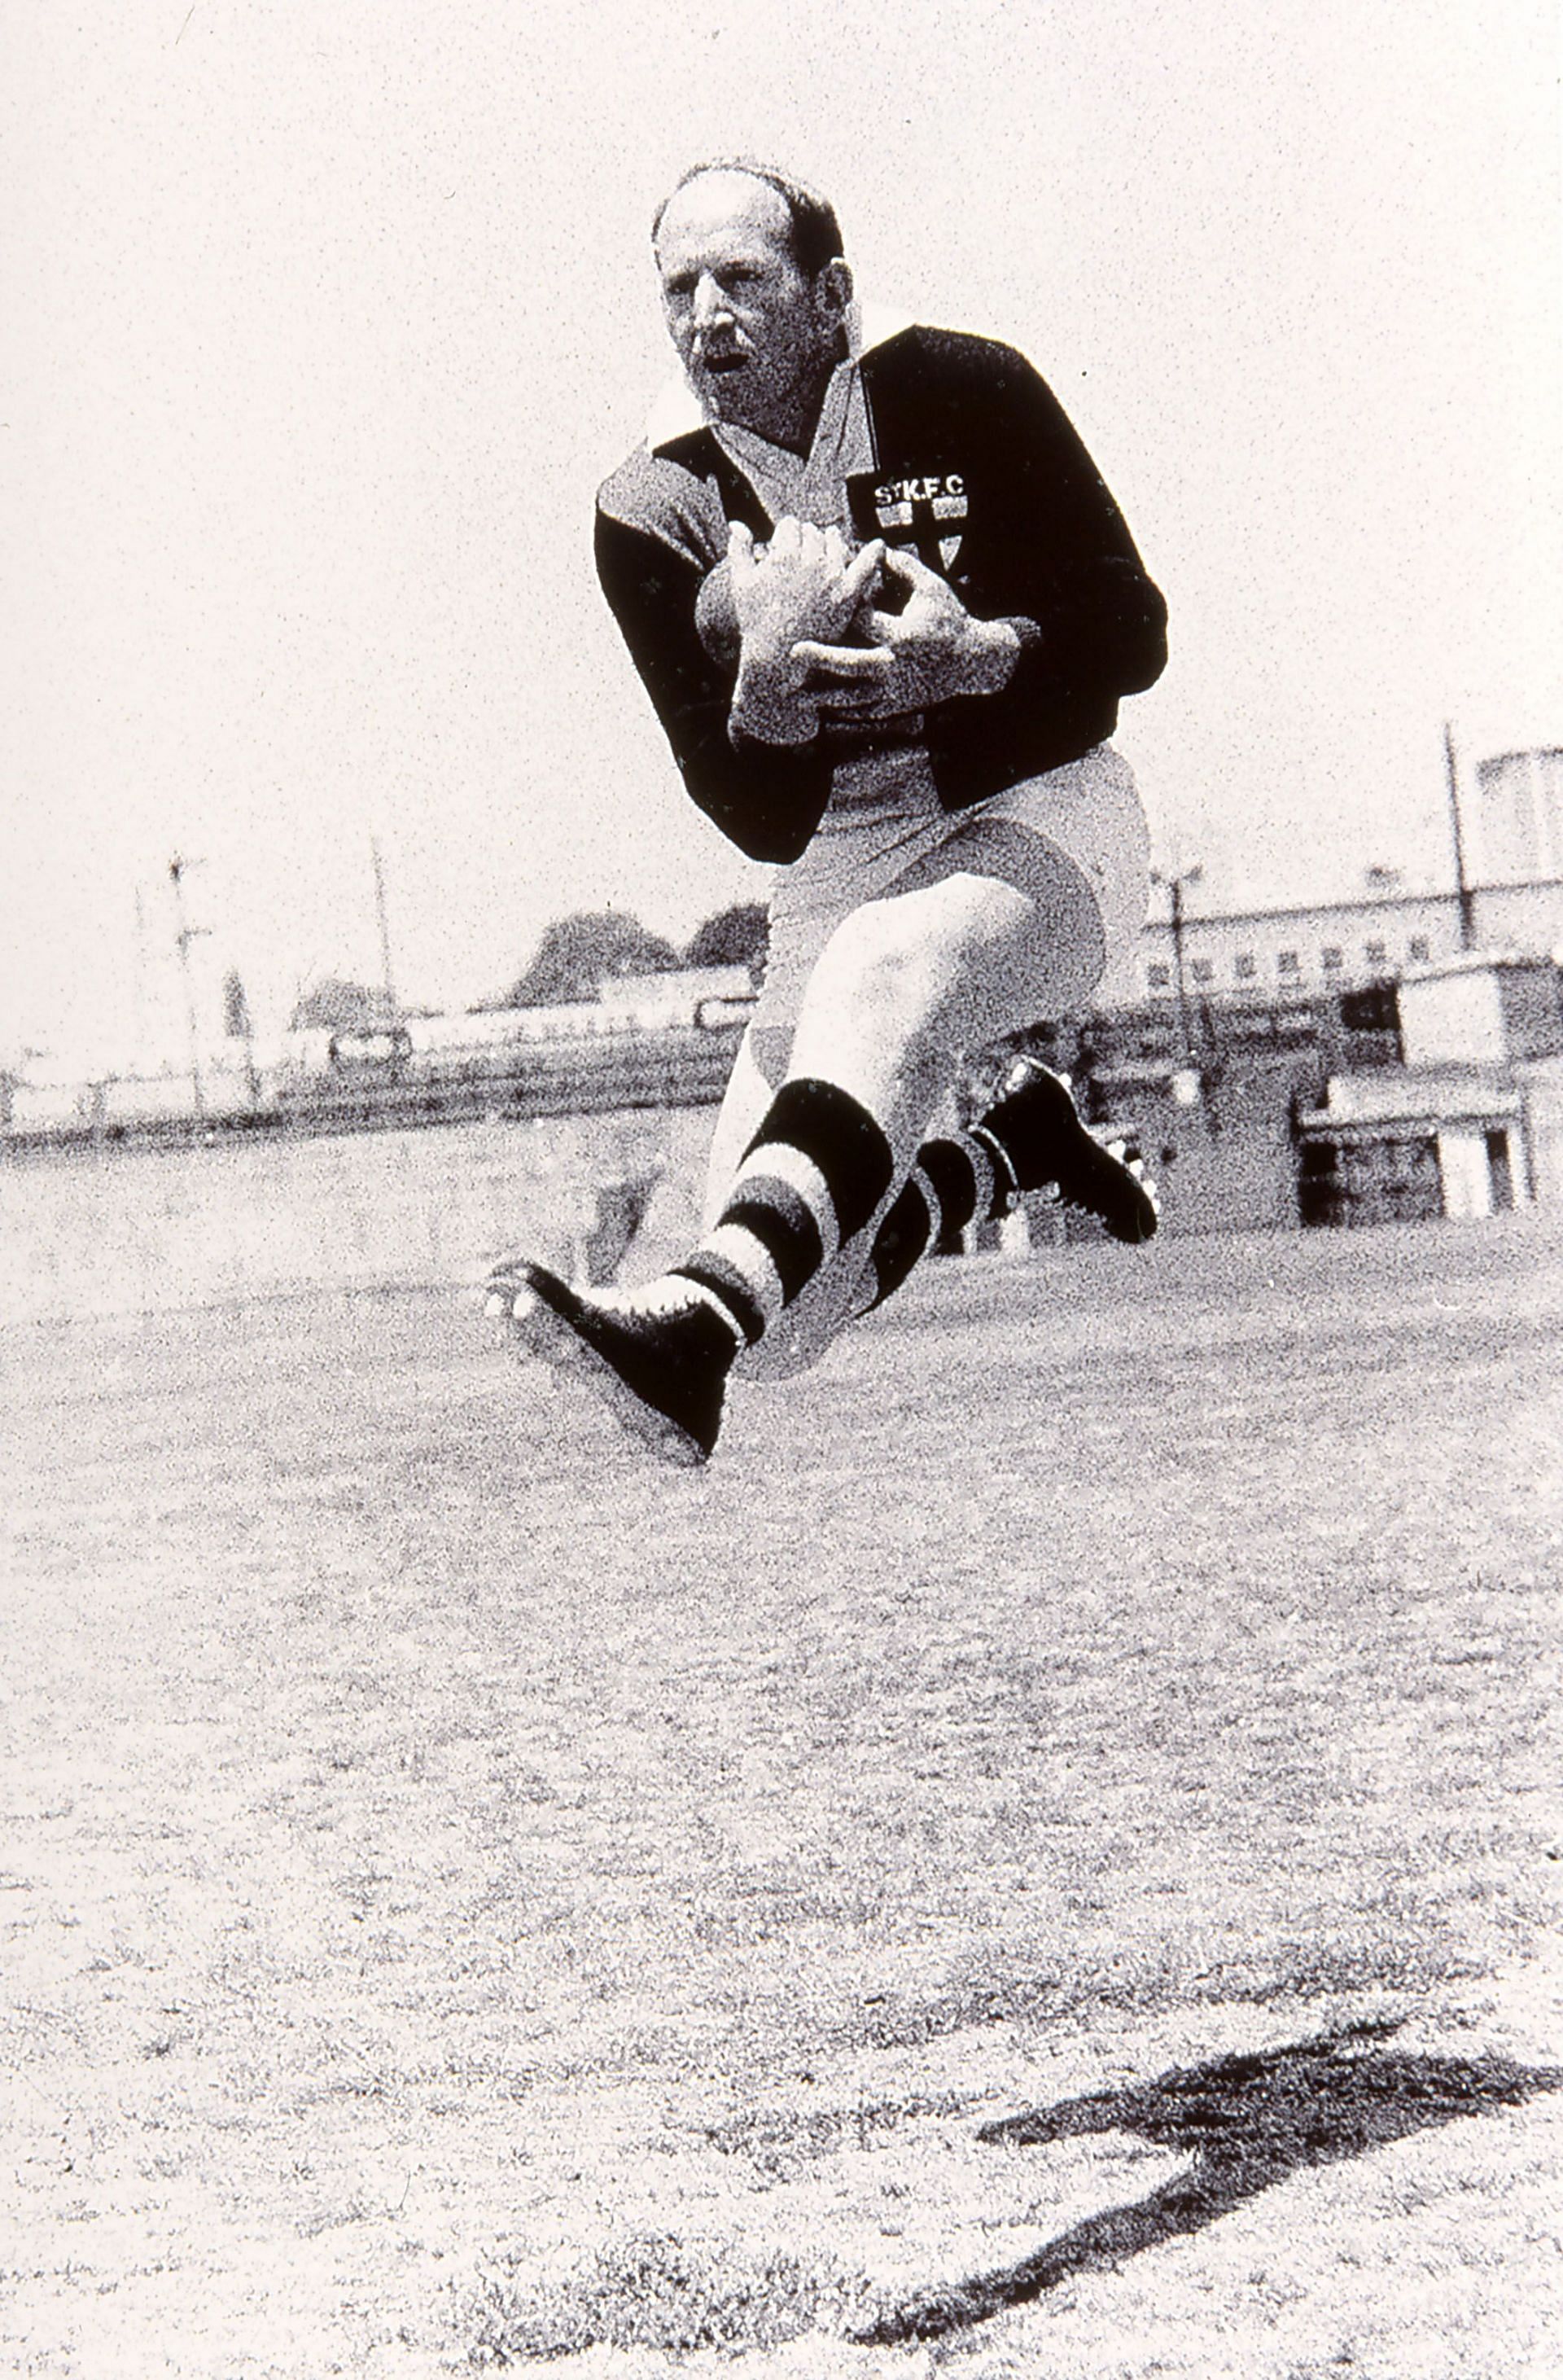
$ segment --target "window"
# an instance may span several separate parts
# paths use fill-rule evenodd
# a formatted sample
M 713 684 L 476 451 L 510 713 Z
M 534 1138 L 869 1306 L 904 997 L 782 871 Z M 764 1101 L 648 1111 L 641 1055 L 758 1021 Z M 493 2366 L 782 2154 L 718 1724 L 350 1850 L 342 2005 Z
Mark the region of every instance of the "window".
M 1279 953 L 1278 958 L 1278 972 L 1284 977 L 1297 977 L 1301 973 L 1299 955 L 1296 952 L 1288 950 Z
M 1412 939 L 1409 944 L 1409 958 L 1412 963 L 1419 964 L 1430 961 L 1430 943 L 1428 938 L 1419 936 Z
M 1336 973 L 1342 969 L 1344 963 L 1343 952 L 1339 946 L 1327 946 L 1321 952 L 1321 962 L 1324 972 Z
M 1192 961 L 1192 978 L 1195 982 L 1205 984 L 1211 982 L 1214 977 L 1214 965 L 1210 960 L 1202 958 Z
M 1234 966 L 1234 974 L 1239 980 L 1251 980 L 1256 976 L 1256 962 L 1252 954 L 1241 953 L 1236 956 Z
M 1387 964 L 1387 944 L 1381 939 L 1367 941 L 1364 947 L 1364 958 L 1369 965 L 1382 967 Z
M 1163 990 L 1169 988 L 1171 973 L 1169 966 L 1164 964 L 1152 964 L 1147 968 L 1147 979 L 1151 990 Z

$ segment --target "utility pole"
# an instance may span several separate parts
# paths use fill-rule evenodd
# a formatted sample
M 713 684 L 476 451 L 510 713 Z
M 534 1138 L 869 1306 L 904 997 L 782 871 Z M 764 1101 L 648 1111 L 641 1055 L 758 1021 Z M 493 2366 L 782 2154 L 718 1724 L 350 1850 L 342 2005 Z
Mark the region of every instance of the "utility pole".
M 389 1020 L 394 1024 L 398 1014 L 392 959 L 383 872 L 378 838 L 370 836 L 370 849 L 374 880 L 376 909 L 381 953 L 382 984 Z
M 1446 721 L 1444 730 L 1447 783 L 1450 815 L 1459 909 L 1461 950 L 1470 952 L 1475 945 L 1474 906 L 1473 894 L 1468 880 L 1463 838 L 1459 777 L 1451 723 Z
M 133 1070 L 139 1073 L 146 1061 L 147 1036 L 147 953 L 145 908 L 141 885 L 137 883 L 134 892 L 135 935 L 132 999 Z
M 188 925 L 183 894 L 183 878 L 189 864 L 177 854 L 168 863 L 168 872 L 173 889 L 176 924 L 176 941 L 180 962 L 189 1050 L 194 1111 L 198 1123 L 205 1120 L 205 1101 L 200 1072 L 199 1031 L 189 958 L 189 944 L 208 929 Z
M 1203 866 L 1196 864 L 1177 873 L 1157 875 L 1169 891 L 1176 994 L 1182 1054 L 1192 1059 L 1193 1052 L 1187 990 L 1185 958 L 1185 920 L 1183 895 L 1185 886 L 1199 883 L 1203 875 Z
M 1169 885 L 1177 1002 L 1180 1021 L 1180 1034 L 1184 1056 L 1192 1054 L 1192 1042 L 1186 986 L 1182 898 L 1184 880 L 1182 876 L 1175 876 Z

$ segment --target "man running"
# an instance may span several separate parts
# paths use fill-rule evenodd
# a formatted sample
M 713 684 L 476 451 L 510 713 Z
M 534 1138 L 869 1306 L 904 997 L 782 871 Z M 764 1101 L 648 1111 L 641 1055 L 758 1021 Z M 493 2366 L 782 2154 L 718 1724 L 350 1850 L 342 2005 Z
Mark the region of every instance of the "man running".
M 932 1238 L 1050 1183 L 1130 1244 L 1155 1231 L 1156 1204 L 1136 1172 L 1085 1133 L 1060 1080 L 1036 1067 L 968 1132 L 927 1143 L 928 1126 L 967 1055 L 1007 1032 L 1078 1007 L 1144 925 L 1149 838 L 1130 771 L 1109 744 L 1121 697 L 1152 685 L 1165 664 L 1165 610 L 1114 504 L 1056 400 L 1023 356 L 993 342 L 917 326 L 861 346 L 838 224 L 830 204 L 767 167 L 728 163 L 692 168 L 659 212 L 652 235 L 666 320 L 688 382 L 689 417 L 659 426 L 600 492 L 596 552 L 603 588 L 695 801 L 750 856 L 778 864 L 766 983 L 718 1121 L 706 1236 L 674 1270 L 627 1297 L 584 1294 L 527 1262 L 497 1269 L 491 1302 L 545 1361 L 581 1372 L 639 1436 L 673 1462 L 702 1463 L 713 1450 L 733 1368 L 785 1370 L 897 1286 Z

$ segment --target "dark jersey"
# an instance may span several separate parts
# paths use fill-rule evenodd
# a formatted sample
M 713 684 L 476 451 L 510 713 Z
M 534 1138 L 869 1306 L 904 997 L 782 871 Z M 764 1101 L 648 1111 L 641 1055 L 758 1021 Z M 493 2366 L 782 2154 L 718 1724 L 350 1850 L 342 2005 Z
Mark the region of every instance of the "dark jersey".
M 943 573 L 975 617 L 1011 621 L 1022 650 L 1009 685 L 994 696 L 957 698 L 926 711 L 923 735 L 941 804 L 961 810 L 1024 779 L 1077 759 L 1113 732 L 1120 698 L 1152 685 L 1166 663 L 1166 604 L 1145 573 L 1119 510 L 1055 397 L 1022 355 L 994 342 L 915 326 L 868 350 L 860 360 L 873 462 L 846 483 L 855 534 L 914 547 L 929 566 Z M 599 492 L 595 550 L 601 584 L 695 801 L 749 856 L 768 862 L 794 860 L 809 844 L 830 797 L 833 760 L 823 742 L 778 748 L 733 737 L 728 727 L 734 673 L 708 655 L 694 623 L 699 585 L 727 551 L 729 522 L 741 520 L 762 540 L 772 526 L 756 489 L 706 426 L 638 450 Z

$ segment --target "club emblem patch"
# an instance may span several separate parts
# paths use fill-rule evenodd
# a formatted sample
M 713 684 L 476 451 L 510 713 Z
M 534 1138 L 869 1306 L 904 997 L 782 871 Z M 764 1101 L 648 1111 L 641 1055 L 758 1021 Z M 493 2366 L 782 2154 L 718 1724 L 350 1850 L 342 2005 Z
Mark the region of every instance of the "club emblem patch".
M 967 519 L 968 504 L 965 476 L 958 472 L 938 472 L 878 481 L 869 491 L 874 528 L 893 544 L 912 544 L 927 565 L 950 571 L 961 552 L 963 536 L 952 525 Z

